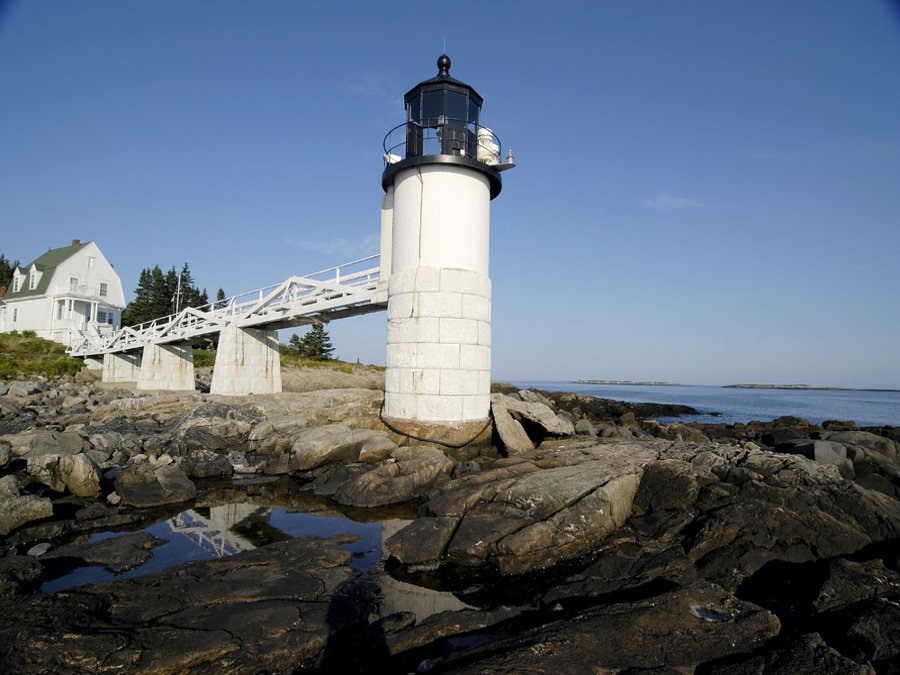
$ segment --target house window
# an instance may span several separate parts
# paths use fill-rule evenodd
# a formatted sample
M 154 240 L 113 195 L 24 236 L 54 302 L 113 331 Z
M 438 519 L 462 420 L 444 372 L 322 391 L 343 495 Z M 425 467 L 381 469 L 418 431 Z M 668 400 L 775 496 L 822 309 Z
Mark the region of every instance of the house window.
M 101 324 L 107 323 L 107 314 L 105 310 L 98 309 L 97 314 L 97 322 Z
M 108 285 L 105 281 L 100 283 L 99 292 L 99 296 L 102 297 L 107 297 L 108 295 Z
M 12 318 L 12 322 L 15 323 L 17 320 L 17 314 L 18 310 L 17 308 L 13 308 Z
M 65 301 L 58 301 L 57 306 L 57 319 L 62 319 L 64 315 L 65 307 Z
M 13 292 L 18 292 L 20 288 L 20 285 L 21 279 L 18 275 L 14 277 L 13 286 Z
M 110 325 L 114 325 L 114 312 L 110 311 L 107 316 L 108 321 L 106 322 Z
M 34 290 L 36 286 L 37 278 L 36 272 L 32 271 L 29 276 L 29 290 Z
M 70 292 L 77 292 L 79 283 L 77 282 L 79 281 L 77 277 L 70 277 L 69 282 L 69 288 Z

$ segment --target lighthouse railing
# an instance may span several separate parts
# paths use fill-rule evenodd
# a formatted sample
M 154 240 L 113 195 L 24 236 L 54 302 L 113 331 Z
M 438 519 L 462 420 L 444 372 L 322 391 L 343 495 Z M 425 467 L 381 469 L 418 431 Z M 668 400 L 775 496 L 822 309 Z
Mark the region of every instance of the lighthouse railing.
M 502 145 L 498 136 L 489 128 L 459 119 L 443 117 L 435 118 L 435 124 L 427 126 L 411 121 L 397 125 L 386 134 L 383 143 L 385 167 L 409 157 L 440 155 L 454 155 L 463 156 L 489 164 L 499 163 Z

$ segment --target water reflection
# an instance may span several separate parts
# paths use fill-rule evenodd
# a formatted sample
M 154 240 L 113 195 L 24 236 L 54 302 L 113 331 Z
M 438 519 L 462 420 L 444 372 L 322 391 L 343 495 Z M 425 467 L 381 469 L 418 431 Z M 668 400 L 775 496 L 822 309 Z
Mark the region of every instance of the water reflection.
M 275 487 L 269 484 L 252 486 L 248 489 L 236 489 L 232 486 L 208 492 L 194 507 L 168 516 L 143 530 L 167 542 L 153 549 L 150 559 L 133 570 L 116 575 L 100 566 L 81 566 L 43 584 L 42 591 L 51 593 L 88 583 L 98 583 L 153 574 L 186 562 L 225 557 L 287 539 L 304 536 L 329 537 L 341 534 L 354 534 L 358 539 L 343 546 L 353 554 L 349 562 L 352 567 L 370 573 L 381 587 L 381 615 L 385 616 L 397 612 L 414 612 L 419 620 L 438 612 L 470 608 L 451 593 L 437 591 L 397 580 L 381 570 L 384 541 L 411 521 L 415 508 L 407 507 L 379 511 L 363 510 L 337 511 L 334 504 L 288 486 Z M 100 532 L 92 535 L 85 545 L 127 534 L 122 532 Z

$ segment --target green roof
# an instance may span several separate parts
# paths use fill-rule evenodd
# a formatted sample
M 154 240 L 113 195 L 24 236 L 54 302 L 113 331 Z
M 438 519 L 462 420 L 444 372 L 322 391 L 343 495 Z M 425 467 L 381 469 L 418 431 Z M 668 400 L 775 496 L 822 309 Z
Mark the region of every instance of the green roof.
M 49 250 L 27 265 L 19 265 L 20 272 L 27 272 L 34 266 L 43 274 L 34 289 L 29 289 L 27 279 L 23 281 L 18 291 L 14 292 L 10 286 L 4 299 L 8 301 L 23 298 L 40 296 L 45 294 L 56 267 L 86 246 L 92 242 L 87 242 Z

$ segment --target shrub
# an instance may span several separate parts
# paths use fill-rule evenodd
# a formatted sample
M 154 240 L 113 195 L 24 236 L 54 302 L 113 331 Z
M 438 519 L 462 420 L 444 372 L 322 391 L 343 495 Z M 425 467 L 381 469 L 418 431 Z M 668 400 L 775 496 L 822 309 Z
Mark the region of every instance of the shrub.
M 195 367 L 209 367 L 214 366 L 217 353 L 216 350 L 210 349 L 201 349 L 195 348 L 192 350 L 193 354 L 193 363 Z

